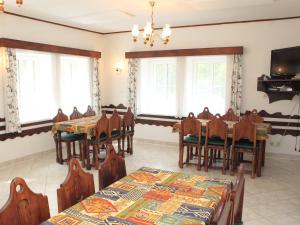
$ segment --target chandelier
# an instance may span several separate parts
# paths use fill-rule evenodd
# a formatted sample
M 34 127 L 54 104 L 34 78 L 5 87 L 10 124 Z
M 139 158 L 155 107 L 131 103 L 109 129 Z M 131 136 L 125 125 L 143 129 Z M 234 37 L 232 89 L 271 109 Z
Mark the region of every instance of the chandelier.
M 0 0 L 0 14 L 2 11 L 3 13 L 5 8 L 4 4 L 4 0 Z M 16 0 L 17 7 L 18 5 L 19 7 L 23 4 L 23 0 Z
M 144 26 L 143 36 L 144 44 L 147 45 L 147 44 L 151 46 L 151 48 L 154 44 L 155 35 L 156 36 L 160 36 L 156 33 L 155 32 L 154 23 L 153 10 L 155 5 L 155 1 L 149 1 L 149 3 L 151 7 L 151 20 L 149 23 L 148 21 L 145 27 Z M 161 35 L 161 39 L 164 44 L 167 44 L 171 35 L 171 29 L 169 24 L 165 24 L 165 25 L 163 28 Z M 138 38 L 139 33 L 139 29 L 137 24 L 136 23 L 133 27 L 132 31 L 133 41 L 136 42 Z

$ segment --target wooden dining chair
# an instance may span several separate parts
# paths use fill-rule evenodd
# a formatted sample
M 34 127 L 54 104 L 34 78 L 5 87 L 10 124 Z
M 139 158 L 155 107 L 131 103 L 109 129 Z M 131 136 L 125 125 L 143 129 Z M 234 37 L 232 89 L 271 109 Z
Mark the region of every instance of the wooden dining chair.
M 199 113 L 197 116 L 198 119 L 210 119 L 214 117 L 215 116 L 211 113 L 209 111 L 208 107 L 205 107 L 203 111 L 204 112 Z
M 117 141 L 118 147 L 118 154 L 122 154 L 122 156 L 124 156 L 124 152 L 122 151 L 121 153 L 121 144 L 122 134 L 121 125 L 122 120 L 120 115 L 118 113 L 116 109 L 114 109 L 114 110 L 111 117 L 109 119 L 109 140 L 111 144 L 113 141 Z
M 189 161 L 192 149 L 194 146 L 196 149 L 196 153 L 198 157 L 197 170 L 201 170 L 201 165 L 202 147 L 204 143 L 204 140 L 201 135 L 201 123 L 197 120 L 192 112 L 191 112 L 186 119 L 182 120 L 181 123 L 181 128 L 179 134 L 179 168 L 183 168 L 184 163 L 185 164 L 189 164 Z M 183 162 L 184 150 L 185 146 L 187 149 L 187 154 L 186 161 L 185 163 Z
M 243 224 L 242 219 L 243 208 L 244 196 L 244 189 L 245 183 L 244 172 L 244 168 L 243 164 L 241 164 L 238 169 L 238 173 L 236 181 L 232 189 L 231 200 L 233 204 L 233 224 L 236 225 L 241 225 Z
M 226 121 L 239 121 L 239 117 L 235 114 L 232 108 L 227 109 L 229 110 L 220 118 Z
M 252 156 L 252 166 L 251 177 L 255 179 L 256 173 L 256 164 L 258 152 L 258 146 L 256 140 L 256 130 L 255 126 L 252 122 L 247 119 L 242 119 L 241 121 L 233 125 L 232 149 L 231 158 L 231 175 L 234 175 L 234 170 L 239 160 L 238 153 L 244 154 L 248 154 Z
M 100 146 L 105 145 L 108 143 L 109 143 L 109 119 L 108 119 L 105 111 L 102 111 L 102 113 L 101 117 L 97 122 L 96 126 L 95 127 L 95 136 L 90 139 L 92 140 L 89 140 L 89 146 L 93 147 L 92 148 L 92 151 L 88 150 L 91 148 L 87 148 L 87 150 L 85 156 L 85 157 L 89 157 L 90 152 L 94 153 L 93 154 L 93 164 L 96 169 L 100 168 L 99 167 L 99 160 Z
M 10 192 L 9 199 L 0 211 L 0 225 L 37 225 L 45 221 L 50 218 L 49 206 L 47 197 L 41 194 L 37 194 L 31 191 L 24 180 L 21 178 L 14 178 L 10 185 Z
M 254 123 L 263 123 L 264 121 L 263 117 L 259 116 L 259 115 L 256 109 L 253 109 L 250 113 L 246 114 L 243 119 L 245 119 L 249 120 Z
M 128 107 L 128 109 L 123 118 L 122 131 L 122 145 L 121 150 L 124 152 L 121 154 L 124 154 L 125 148 L 125 139 L 127 139 L 127 147 L 126 152 L 131 154 L 132 156 L 133 152 L 133 140 L 135 123 L 134 119 L 134 115 L 132 112 L 130 107 Z
M 73 153 L 74 151 L 75 145 L 75 141 L 81 140 L 83 136 L 82 135 L 82 134 L 75 133 L 61 132 L 61 137 L 59 141 L 58 133 L 55 133 L 53 136 L 55 142 L 56 150 L 56 154 L 57 162 L 61 163 L 62 164 L 64 162 L 68 162 L 71 158 L 72 157 L 71 152 L 71 144 L 73 144 Z M 53 123 L 61 122 L 66 121 L 68 120 L 68 116 L 63 113 L 62 109 L 58 109 L 58 113 L 57 114 L 53 119 Z M 62 156 L 61 148 L 60 150 L 59 145 L 61 144 L 64 143 L 65 143 L 67 147 L 67 158 L 65 159 L 59 156 Z
M 77 140 L 72 142 L 73 146 L 73 152 L 72 157 L 75 158 L 80 158 L 82 161 L 82 149 L 81 151 L 82 146 L 80 142 L 80 141 L 84 139 L 83 138 L 84 134 L 79 133 L 75 133 L 73 134 L 78 136 Z M 72 114 L 70 116 L 70 120 L 78 119 L 83 118 L 83 114 L 78 111 L 77 107 L 74 107 L 73 110 Z M 78 141 L 79 145 L 79 149 L 80 153 L 78 154 L 76 153 L 75 142 Z
M 76 159 L 71 159 L 69 165 L 68 174 L 64 182 L 61 184 L 59 189 L 57 189 L 57 193 L 58 211 L 59 213 L 64 210 L 76 204 L 86 198 L 94 194 L 95 193 L 94 180 L 93 175 L 89 173 L 84 172 L 81 167 L 79 163 Z
M 110 144 L 108 144 L 106 148 L 106 158 L 102 165 L 100 166 L 99 173 L 99 190 L 101 190 L 105 188 L 115 182 L 126 176 L 126 169 L 125 160 L 120 156 L 116 154 L 114 147 Z
M 226 174 L 226 169 L 229 164 L 230 147 L 230 143 L 227 136 L 228 132 L 228 127 L 226 123 L 222 120 L 219 114 L 217 114 L 217 115 L 208 122 L 207 121 L 206 128 L 206 133 L 204 151 L 205 161 L 204 159 L 205 166 L 205 170 L 207 173 L 208 169 L 208 162 L 209 158 L 208 155 L 210 150 L 210 159 L 211 165 L 213 162 L 213 158 L 217 154 L 215 153 L 219 151 L 223 153 L 223 161 L 222 174 Z
M 229 186 L 225 188 L 222 195 L 221 200 L 214 214 L 211 224 L 214 225 L 233 225 L 233 217 L 232 219 L 233 213 L 233 205 L 230 197 L 231 195 L 231 187 Z
M 86 112 L 83 114 L 83 117 L 87 117 L 96 116 L 96 112 L 94 111 L 90 105 L 89 105 Z

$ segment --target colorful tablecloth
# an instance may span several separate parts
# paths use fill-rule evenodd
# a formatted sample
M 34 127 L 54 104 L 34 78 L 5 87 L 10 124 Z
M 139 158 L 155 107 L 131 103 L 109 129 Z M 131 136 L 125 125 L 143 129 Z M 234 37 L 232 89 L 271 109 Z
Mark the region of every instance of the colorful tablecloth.
M 271 124 L 269 123 L 255 123 L 257 140 L 261 141 L 269 139 L 268 138 L 268 133 L 270 133 L 271 129 Z M 237 122 L 229 121 L 224 121 L 227 123 L 228 127 L 228 137 L 232 137 L 233 129 L 233 125 Z M 178 132 L 180 131 L 181 123 L 179 122 L 173 126 L 173 132 Z M 202 119 L 197 119 L 201 122 L 202 126 L 206 126 L 206 123 L 210 120 Z
M 210 223 L 215 210 L 221 199 L 222 194 L 226 187 L 230 182 L 225 180 L 213 179 L 204 176 L 192 175 L 144 167 L 116 182 L 110 186 L 46 221 L 42 225 L 62 225 L 121 224 L 128 225 L 141 224 L 145 225 L 156 224 L 164 225 L 195 224 L 205 225 Z

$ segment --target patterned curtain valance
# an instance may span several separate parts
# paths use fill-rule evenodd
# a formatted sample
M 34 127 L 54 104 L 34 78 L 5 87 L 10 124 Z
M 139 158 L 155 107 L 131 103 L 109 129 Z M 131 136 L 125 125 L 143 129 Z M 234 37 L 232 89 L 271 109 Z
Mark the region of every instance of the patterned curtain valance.
M 240 116 L 241 108 L 242 88 L 242 55 L 234 55 L 233 60 L 232 82 L 231 85 L 231 100 L 230 104 L 231 108 L 235 111 L 236 115 Z

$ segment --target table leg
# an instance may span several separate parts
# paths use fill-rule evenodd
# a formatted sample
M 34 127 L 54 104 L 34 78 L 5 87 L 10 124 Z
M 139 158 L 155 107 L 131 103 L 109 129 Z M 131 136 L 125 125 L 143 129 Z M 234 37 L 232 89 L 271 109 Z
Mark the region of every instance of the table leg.
M 262 165 L 263 149 L 264 145 L 263 141 L 259 141 L 258 157 L 257 168 L 257 177 L 261 177 L 261 169 Z
M 83 140 L 84 144 L 85 152 L 86 164 L 86 168 L 87 170 L 91 170 L 90 156 L 89 151 L 89 147 L 87 138 L 87 134 L 84 134 L 84 142 Z
M 57 132 L 58 149 L 58 162 L 61 164 L 63 164 L 62 149 L 61 135 L 61 131 L 59 129 Z

